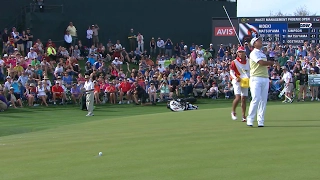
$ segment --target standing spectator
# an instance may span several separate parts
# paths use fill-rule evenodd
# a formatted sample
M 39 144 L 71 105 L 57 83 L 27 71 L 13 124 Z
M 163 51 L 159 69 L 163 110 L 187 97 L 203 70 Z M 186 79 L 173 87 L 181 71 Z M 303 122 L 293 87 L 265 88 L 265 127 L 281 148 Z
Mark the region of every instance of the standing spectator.
M 73 42 L 73 37 L 71 35 L 69 31 L 68 30 L 64 36 L 65 44 L 67 50 L 69 51 L 70 48 Z
M 26 41 L 27 45 L 26 43 L 27 52 L 28 52 L 32 49 L 30 49 L 33 45 L 33 34 L 31 32 L 29 28 L 27 28 L 26 33 L 26 34 L 28 38 L 27 39 L 27 43 Z
M 9 40 L 10 34 L 8 34 L 8 32 L 7 28 L 5 28 L 3 33 L 2 34 L 1 38 L 2 37 L 3 50 L 2 48 L 2 54 L 4 54 L 4 52 L 6 44 Z
M 19 32 L 15 32 L 16 35 L 15 42 L 17 44 L 17 48 L 20 53 L 24 56 L 25 55 L 24 50 L 24 40 L 25 40 L 22 35 L 23 34 L 19 34 Z
M 218 52 L 220 59 L 221 57 L 222 59 L 225 54 L 225 50 L 223 46 L 223 44 L 221 44 L 219 49 Z
M 150 43 L 149 42 L 150 50 L 150 54 L 151 58 L 155 58 L 156 54 L 156 49 L 157 45 L 156 47 L 156 41 L 155 43 L 154 37 L 152 37 Z
M 142 52 L 144 52 L 144 39 L 143 35 L 139 32 L 138 31 L 137 41 L 138 45 L 138 49 Z
M 171 39 L 168 38 L 166 42 L 165 43 L 165 55 L 169 56 L 170 58 L 172 56 L 173 44 L 171 40 Z
M 99 27 L 96 23 L 95 25 L 92 25 L 93 37 L 93 45 L 95 45 L 95 47 L 98 47 L 99 43 L 99 36 L 98 35 Z
M 130 48 L 130 51 L 134 51 L 136 48 L 135 41 L 136 43 L 136 34 L 135 36 L 134 31 L 135 30 L 131 29 L 128 36 Z
M 87 41 L 88 44 L 86 45 L 89 47 L 93 46 L 92 45 L 93 32 L 91 26 L 89 26 L 86 32 L 87 36 L 86 35 Z
M 72 44 L 74 46 L 77 39 L 77 30 L 75 26 L 74 26 L 72 22 L 70 22 L 68 27 L 67 27 L 66 31 L 70 33 L 71 37 L 71 41 L 70 44 Z
M 165 45 L 164 41 L 159 37 L 157 42 L 157 46 L 159 50 L 159 55 L 162 56 L 164 55 Z

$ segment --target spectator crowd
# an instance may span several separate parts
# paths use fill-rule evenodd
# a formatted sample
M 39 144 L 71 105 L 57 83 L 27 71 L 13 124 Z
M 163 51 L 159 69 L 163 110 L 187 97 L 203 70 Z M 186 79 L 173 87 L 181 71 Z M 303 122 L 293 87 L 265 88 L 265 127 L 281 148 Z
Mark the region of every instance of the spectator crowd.
M 78 104 L 81 100 L 83 95 L 84 75 L 89 75 L 95 84 L 94 97 L 96 104 L 106 103 L 117 104 L 129 103 L 140 104 L 153 104 L 177 97 L 221 98 L 232 98 L 233 90 L 229 72 L 229 65 L 236 57 L 236 51 L 240 44 L 235 44 L 230 47 L 222 44 L 218 47 L 214 47 L 213 44 L 205 45 L 185 44 L 183 40 L 179 42 L 172 42 L 170 38 L 164 39 L 159 37 L 146 40 L 141 32 L 136 33 L 132 28 L 128 34 L 129 47 L 123 47 L 118 39 L 114 43 L 110 40 L 105 44 L 99 41 L 99 33 L 100 29 L 97 24 L 88 27 L 85 43 L 78 39 L 76 27 L 70 22 L 64 35 L 64 44 L 59 46 L 49 39 L 45 42 L 39 39 L 35 39 L 30 29 L 18 32 L 16 28 L 6 29 L 0 34 L 3 43 L 2 58 L 0 58 L 0 81 L 4 82 L 0 88 L 0 109 L 4 110 L 8 106 L 16 107 L 31 106 L 72 103 Z M 270 82 L 273 86 L 273 80 L 284 80 L 284 85 L 293 83 L 292 91 L 299 90 L 299 101 L 307 100 L 308 96 L 312 100 L 318 100 L 318 86 L 308 86 L 308 74 L 319 74 L 320 60 L 320 45 L 313 44 L 306 42 L 300 46 L 294 47 L 289 44 L 280 44 L 276 42 L 270 42 L 262 49 L 268 58 L 277 61 L 274 66 L 269 67 Z M 246 41 L 243 45 L 248 57 L 252 49 Z

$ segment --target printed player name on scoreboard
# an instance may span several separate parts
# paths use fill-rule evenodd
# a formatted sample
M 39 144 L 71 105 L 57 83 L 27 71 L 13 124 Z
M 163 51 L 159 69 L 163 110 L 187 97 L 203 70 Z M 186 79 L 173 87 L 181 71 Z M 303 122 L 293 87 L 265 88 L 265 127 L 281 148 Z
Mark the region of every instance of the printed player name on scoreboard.
M 288 33 L 292 33 L 303 32 L 303 29 L 288 29 Z
M 278 29 L 259 29 L 258 32 L 261 33 L 278 33 L 281 31 Z
M 287 37 L 290 38 L 308 38 L 309 37 L 308 34 L 288 34 Z
M 286 41 L 288 42 L 286 43 L 291 44 L 303 44 L 304 42 L 304 40 L 303 39 L 299 40 L 290 40 L 292 39 Z

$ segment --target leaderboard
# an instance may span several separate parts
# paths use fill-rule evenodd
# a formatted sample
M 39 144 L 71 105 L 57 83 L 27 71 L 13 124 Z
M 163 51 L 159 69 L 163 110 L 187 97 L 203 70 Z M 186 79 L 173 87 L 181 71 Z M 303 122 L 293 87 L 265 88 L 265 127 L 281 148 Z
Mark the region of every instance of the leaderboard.
M 255 34 L 259 34 L 262 38 L 264 46 L 269 42 L 278 42 L 282 44 L 302 45 L 306 41 L 310 43 L 320 43 L 320 17 L 310 16 L 305 17 L 259 17 L 239 18 L 239 36 L 241 41 L 246 41 L 250 40 Z

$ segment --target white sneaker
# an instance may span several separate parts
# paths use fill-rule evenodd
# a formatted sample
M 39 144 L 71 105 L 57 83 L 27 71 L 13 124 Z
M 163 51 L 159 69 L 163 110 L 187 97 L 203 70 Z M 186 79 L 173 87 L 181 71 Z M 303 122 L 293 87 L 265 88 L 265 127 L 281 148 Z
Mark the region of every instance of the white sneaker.
M 246 118 L 242 118 L 242 122 L 246 122 Z
M 122 104 L 121 100 L 120 102 L 119 100 L 119 104 Z
M 130 101 L 127 101 L 127 104 L 130 104 Z
M 317 98 L 314 100 L 319 101 L 319 98 Z
M 88 117 L 89 116 L 94 116 L 94 114 L 87 114 L 86 116 Z
M 312 96 L 311 101 L 314 101 L 314 98 Z
M 236 113 L 231 112 L 233 113 L 231 113 L 232 120 L 237 120 Z

